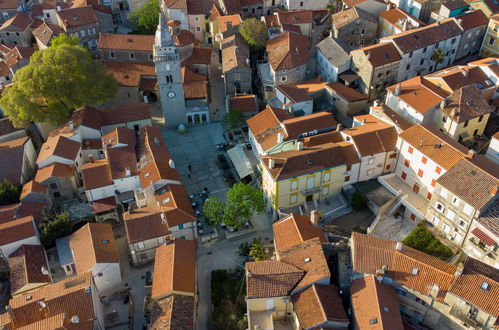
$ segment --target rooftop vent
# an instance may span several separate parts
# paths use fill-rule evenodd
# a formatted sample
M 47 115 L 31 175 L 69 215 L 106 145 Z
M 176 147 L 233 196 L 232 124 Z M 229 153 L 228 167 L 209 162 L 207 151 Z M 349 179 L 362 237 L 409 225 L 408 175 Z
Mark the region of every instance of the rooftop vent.
M 486 282 L 483 282 L 481 286 L 481 289 L 486 290 L 488 290 L 489 286 L 490 285 Z
M 71 323 L 74 324 L 78 324 L 79 322 L 79 317 L 75 315 L 71 317 Z
M 307 164 L 309 165 L 313 164 L 313 160 L 311 159 L 307 159 Z
M 412 272 L 413 275 L 417 275 L 419 273 L 419 269 L 417 268 L 412 268 L 411 274 Z
M 311 261 L 311 258 L 308 257 L 304 259 L 304 262 L 307 263 Z
M 26 297 L 27 302 L 28 301 L 32 299 L 32 297 L 33 296 L 29 295 L 27 296 Z

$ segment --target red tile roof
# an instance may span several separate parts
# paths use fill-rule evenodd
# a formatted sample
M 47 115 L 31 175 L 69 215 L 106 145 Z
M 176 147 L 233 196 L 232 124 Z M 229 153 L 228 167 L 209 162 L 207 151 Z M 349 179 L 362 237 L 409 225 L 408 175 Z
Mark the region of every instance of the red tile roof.
M 481 230 L 477 227 L 473 229 L 471 233 L 487 246 L 494 246 L 498 243 L 495 240 Z
M 161 300 L 152 302 L 152 308 L 150 326 L 149 324 L 151 330 L 177 329 L 188 330 L 194 329 L 195 307 L 195 297 L 191 296 L 177 295 L 175 294 Z
M 196 242 L 192 240 L 175 239 L 172 243 L 163 245 L 156 249 L 151 297 L 157 300 L 161 299 L 175 293 L 187 295 L 196 295 Z
M 20 200 L 22 200 L 30 194 L 32 193 L 36 193 L 45 195 L 46 190 L 46 186 L 43 185 L 33 180 L 32 180 L 23 185 L 23 186 L 20 197 Z
M 183 185 L 177 184 L 169 184 L 156 191 L 155 195 L 158 205 L 160 205 L 163 211 L 168 227 L 171 228 L 183 224 L 195 221 L 196 217 L 192 208 L 191 202 Z
M 80 150 L 81 144 L 78 142 L 69 139 L 63 136 L 57 136 L 55 137 L 49 137 L 47 140 L 42 146 L 37 159 L 37 163 L 38 163 L 48 158 L 53 156 L 57 156 L 69 160 L 74 161 L 77 157 L 78 153 Z
M 371 65 L 375 68 L 402 60 L 396 48 L 393 44 L 389 43 L 379 43 L 373 45 L 351 51 L 353 52 L 362 51 L 367 58 Z
M 53 163 L 53 164 L 45 167 L 38 170 L 35 177 L 35 181 L 39 182 L 43 184 L 47 180 L 54 177 L 65 178 L 72 178 L 76 169 L 77 168 L 59 163 Z
M 482 10 L 478 9 L 471 12 L 463 14 L 463 15 L 456 17 L 460 26 L 466 31 L 467 30 L 473 29 L 480 26 L 487 26 L 488 22 L 488 18 L 487 17 L 483 12 Z
M 26 286 L 32 284 L 52 283 L 48 275 L 42 273 L 42 266 L 48 271 L 48 267 L 44 248 L 40 245 L 23 245 L 10 255 L 8 260 L 10 276 L 10 289 L 12 294 L 15 294 Z
M 280 71 L 280 70 L 296 68 L 307 63 L 309 55 L 308 48 L 308 37 L 300 35 L 294 33 L 286 32 L 268 41 L 266 47 L 268 55 L 268 61 L 274 71 Z
M 101 160 L 95 160 L 94 162 L 90 162 L 86 163 L 82 166 L 81 171 L 83 183 L 85 190 L 89 190 L 109 186 L 113 184 L 110 167 L 109 166 L 109 159 L 103 159 Z
M 156 77 L 155 67 L 154 63 L 142 63 L 130 62 L 108 61 L 101 61 L 106 67 L 108 73 L 112 74 L 117 81 L 120 86 L 134 87 L 138 87 L 143 76 Z
M 135 152 L 136 141 L 135 132 L 131 129 L 120 127 L 116 127 L 115 129 L 103 135 L 102 139 L 111 174 L 113 180 L 124 178 L 130 175 L 133 176 L 138 174 L 136 150 Z
M 60 19 L 67 28 L 71 28 L 78 27 L 83 25 L 94 24 L 99 22 L 95 14 L 95 12 L 92 6 L 85 6 L 83 7 L 77 7 L 65 9 L 56 12 Z
M 284 24 L 296 25 L 297 24 L 313 24 L 313 14 L 312 10 L 291 10 L 289 11 L 281 11 L 275 13 L 281 25 Z
M 163 221 L 161 215 L 163 210 L 158 206 L 154 204 L 149 206 L 137 209 L 130 210 L 123 215 L 128 244 L 131 244 L 151 239 L 168 235 L 169 231 L 166 221 Z
M 327 242 L 323 230 L 319 227 L 313 225 L 310 221 L 310 217 L 296 214 L 291 214 L 273 223 L 274 235 L 274 241 L 277 249 L 281 251 L 289 248 L 297 244 L 300 244 L 312 238 L 317 238 L 322 242 Z
M 351 88 L 340 83 L 334 83 L 332 84 L 328 84 L 328 88 L 332 90 L 338 95 L 343 98 L 348 102 L 356 102 L 360 101 L 367 100 L 368 97 Z
M 240 96 L 230 97 L 230 109 L 233 111 L 247 112 L 251 112 L 258 111 L 258 107 L 256 97 L 255 95 L 242 95 L 244 96 Z
M 23 12 L 19 12 L 14 16 L 5 21 L 0 27 L 0 31 L 14 31 L 23 32 L 31 25 L 32 21 L 28 14 Z
M 35 229 L 34 221 L 32 216 L 28 216 L 26 217 L 17 219 L 6 222 L 0 224 L 0 246 L 12 243 L 35 236 L 37 236 Z
M 96 214 L 108 211 L 116 208 L 117 206 L 116 202 L 116 198 L 113 196 L 105 198 L 102 199 L 91 201 L 90 203 L 92 210 L 92 214 Z
M 22 173 L 24 161 L 24 145 L 31 138 L 27 137 L 17 139 L 0 143 L 0 180 L 8 179 L 10 181 L 14 184 L 20 184 L 22 179 Z
M 193 71 L 187 66 L 182 66 L 181 70 L 182 76 L 184 95 L 185 99 L 193 99 L 206 98 L 208 97 L 207 76 L 197 73 Z
M 154 44 L 154 35 L 144 35 L 122 34 L 102 34 L 102 32 L 99 36 L 98 47 L 100 49 L 118 50 L 139 51 L 152 52 Z

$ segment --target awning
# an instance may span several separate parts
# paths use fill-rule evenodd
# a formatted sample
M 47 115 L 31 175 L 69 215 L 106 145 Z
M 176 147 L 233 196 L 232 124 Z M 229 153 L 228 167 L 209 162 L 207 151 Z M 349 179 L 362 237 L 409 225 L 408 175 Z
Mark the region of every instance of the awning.
M 92 213 L 95 214 L 100 213 L 111 210 L 116 208 L 116 198 L 113 196 L 98 200 L 96 200 L 91 202 Z
M 235 145 L 237 146 L 227 151 L 227 152 L 240 178 L 241 179 L 249 175 L 253 174 L 253 171 L 250 162 L 243 149 L 241 145 Z
M 496 242 L 490 237 L 485 233 L 478 228 L 474 228 L 476 229 L 473 229 L 472 234 L 476 237 L 483 243 L 488 246 L 492 246 L 496 244 Z

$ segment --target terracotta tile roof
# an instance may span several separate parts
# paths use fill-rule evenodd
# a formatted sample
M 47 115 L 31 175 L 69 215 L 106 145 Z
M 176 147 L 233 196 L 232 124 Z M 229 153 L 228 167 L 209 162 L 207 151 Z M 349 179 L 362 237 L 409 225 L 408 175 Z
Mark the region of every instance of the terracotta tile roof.
M 224 10 L 227 15 L 237 14 L 241 14 L 243 11 L 240 1 L 228 0 L 218 0 L 219 4 L 223 5 Z
M 467 121 L 487 114 L 493 112 L 493 110 L 482 96 L 478 88 L 474 85 L 468 85 L 458 89 L 448 97 L 448 103 L 441 110 L 450 117 L 450 119 L 458 123 L 463 123 Z
M 160 205 L 164 213 L 168 227 L 171 228 L 183 224 L 195 221 L 196 217 L 184 186 L 179 184 L 169 184 L 156 191 L 155 195 L 158 205 Z
M 331 17 L 334 28 L 339 29 L 349 24 L 354 22 L 359 19 L 373 23 L 377 25 L 377 20 L 376 16 L 361 9 L 357 7 L 352 7 L 334 14 Z
M 184 97 L 186 99 L 191 99 L 208 98 L 207 76 L 197 73 L 193 71 L 187 66 L 182 66 L 181 70 L 183 83 Z
M 402 131 L 407 129 L 413 125 L 412 123 L 411 123 L 391 108 L 385 104 L 380 105 L 382 106 L 376 106 L 378 107 L 372 106 L 370 108 L 370 113 L 377 116 L 381 116 L 385 119 L 391 122 L 402 130 Z
M 448 170 L 463 158 L 467 156 L 468 150 L 467 148 L 432 127 L 417 124 L 399 134 L 399 136 L 413 147 L 438 164 L 447 170 Z
M 38 163 L 50 157 L 55 156 L 59 156 L 59 157 L 74 161 L 79 153 L 81 145 L 79 142 L 74 141 L 62 136 L 58 136 L 54 137 L 48 137 L 47 141 L 43 144 L 40 151 L 37 159 L 37 163 Z
M 225 41 L 222 47 L 222 71 L 226 73 L 236 68 L 241 68 L 251 72 L 251 69 L 248 64 L 250 55 L 249 48 L 245 42 L 236 34 L 234 36 Z
M 149 104 L 145 103 L 135 103 L 133 104 L 118 105 L 113 107 L 103 108 L 99 109 L 102 115 L 102 126 L 115 125 L 120 123 L 136 121 L 151 119 L 151 115 L 150 111 Z
M 286 32 L 268 41 L 266 48 L 268 55 L 268 61 L 274 71 L 278 71 L 286 69 L 296 68 L 307 63 L 309 55 L 308 48 L 308 37 L 300 35 L 294 33 Z
M 69 243 L 71 248 L 77 273 L 83 273 L 91 270 L 94 265 L 98 263 L 118 263 L 117 245 L 116 243 L 111 225 L 106 223 L 88 223 L 71 235 Z
M 20 197 L 20 200 L 22 200 L 27 196 L 32 193 L 36 193 L 45 195 L 46 190 L 46 186 L 43 185 L 33 180 L 31 180 L 23 185 Z
M 158 91 L 157 78 L 150 78 L 142 77 L 139 85 L 138 89 L 140 92 L 147 91 Z
M 230 97 L 230 109 L 233 111 L 247 112 L 251 112 L 258 111 L 258 107 L 257 100 L 255 95 L 241 95 L 243 96 L 238 96 Z
M 342 131 L 343 134 L 350 136 L 358 151 L 362 157 L 375 154 L 392 151 L 396 151 L 397 133 L 396 128 L 391 125 L 381 122 L 371 115 L 362 115 L 354 117 L 357 120 L 361 122 L 366 121 L 363 125 L 353 127 Z
M 303 277 L 305 273 L 304 271 L 290 264 L 280 261 L 262 261 L 258 262 L 247 262 L 245 266 L 246 270 L 246 299 L 259 298 L 264 298 L 288 296 L 291 291 Z
M 386 21 L 393 25 L 402 26 L 400 25 L 401 20 L 408 19 L 408 24 L 411 25 L 411 20 L 418 22 L 421 26 L 425 24 L 419 20 L 398 7 L 397 7 L 386 10 L 379 13 L 379 16 L 383 18 Z
M 297 244 L 300 244 L 312 238 L 317 238 L 322 242 L 326 242 L 325 236 L 323 230 L 319 227 L 311 224 L 310 217 L 296 214 L 291 214 L 283 218 L 273 224 L 274 236 L 274 243 L 279 251 L 285 250 Z
M 263 16 L 263 21 L 266 25 L 267 28 L 275 27 L 279 27 L 280 25 L 277 15 L 273 15 L 275 14 L 271 15 L 267 15 Z
M 138 174 L 137 161 L 135 150 L 135 145 L 133 142 L 124 147 L 110 147 L 106 148 L 106 154 L 111 174 L 112 180 L 120 179 L 129 176 L 129 175 L 134 176 Z M 129 173 L 126 173 L 128 169 Z
M 196 242 L 192 240 L 175 239 L 172 243 L 163 245 L 156 249 L 151 297 L 157 300 L 164 298 L 173 293 L 177 293 L 187 295 L 196 295 Z
M 343 2 L 348 8 L 353 7 L 363 3 L 369 0 L 343 0 Z M 376 1 L 385 4 L 382 0 L 374 0 Z
M 4 60 L 8 67 L 11 68 L 22 60 L 25 59 L 29 59 L 34 52 L 34 49 L 30 47 L 20 47 L 16 46 L 6 53 L 4 57 Z
M 454 265 L 423 253 L 410 247 L 406 246 L 401 243 L 401 250 L 396 249 L 397 242 L 371 236 L 354 232 L 351 239 L 353 271 L 361 273 L 375 274 L 386 265 L 385 276 L 389 277 L 400 284 L 425 295 L 433 296 L 437 300 L 442 302 L 447 292 L 453 281 L 456 268 Z
M 108 73 L 112 74 L 117 81 L 120 86 L 134 87 L 138 87 L 140 83 L 142 76 L 149 76 L 154 77 L 156 76 L 155 67 L 154 63 L 142 63 L 130 62 L 108 61 L 101 61 L 106 66 Z
M 329 280 L 331 274 L 324 253 L 321 242 L 318 238 L 312 238 L 300 244 L 296 244 L 286 250 L 278 252 L 278 260 L 291 264 L 305 271 L 305 275 L 301 279 L 293 290 L 298 290 L 316 282 L 317 281 L 325 279 Z
M 157 205 L 152 205 L 145 207 L 133 210 L 123 213 L 124 220 L 127 238 L 127 243 L 131 244 L 151 239 L 168 235 L 169 231 L 166 221 L 163 223 L 161 215 L 163 210 Z
M 263 0 L 240 0 L 240 2 L 243 7 L 248 6 L 260 4 L 264 3 L 263 2 Z
M 449 95 L 445 90 L 437 88 L 437 87 L 427 82 L 424 78 L 419 76 L 406 80 L 398 84 L 386 88 L 393 93 L 395 93 L 398 85 L 400 89 L 400 93 L 396 96 L 423 115 L 435 107 L 438 106 L 443 99 Z
M 35 181 L 39 182 L 43 184 L 47 180 L 53 177 L 66 178 L 72 178 L 76 169 L 77 168 L 59 163 L 53 163 L 53 164 L 45 167 L 38 170 L 35 177 Z
M 460 26 L 466 31 L 467 30 L 473 29 L 480 26 L 487 26 L 488 24 L 488 19 L 486 15 L 484 14 L 482 10 L 478 9 L 460 16 L 456 17 Z
M 375 68 L 402 60 L 396 48 L 393 44 L 389 43 L 379 43 L 373 45 L 351 51 L 351 55 L 354 52 L 363 52 L 367 59 L 371 64 Z
M 227 31 L 229 27 L 234 27 L 238 25 L 242 22 L 241 17 L 238 13 L 234 15 L 230 15 L 222 16 L 217 17 L 217 21 L 219 25 L 219 29 L 222 33 Z
M 486 246 L 490 246 L 492 247 L 496 245 L 497 244 L 495 240 L 477 227 L 475 227 L 471 232 L 473 235 L 479 239 L 481 243 L 485 244 Z
M 190 67 L 197 64 L 200 65 L 210 65 L 211 63 L 212 48 L 202 47 L 194 47 L 191 56 L 182 62 L 182 66 L 186 66 Z
M 477 155 L 478 160 L 483 163 L 488 162 L 494 172 L 489 172 L 485 169 L 481 168 L 478 163 L 474 164 L 475 159 L 462 159 L 458 162 L 436 181 L 443 187 L 478 210 L 482 209 L 492 200 L 498 196 L 496 190 L 499 185 L 499 166 L 494 163 L 483 156 Z M 494 190 L 494 193 L 490 193 Z
M 14 184 L 20 184 L 22 177 L 22 171 L 24 159 L 24 144 L 31 138 L 27 137 L 17 139 L 0 143 L 0 180 L 8 179 L 10 181 Z
M 313 14 L 312 10 L 291 10 L 289 11 L 285 11 L 277 12 L 273 15 L 276 15 L 280 24 L 288 24 L 292 25 L 307 24 L 313 24 Z
M 450 18 L 422 27 L 414 29 L 380 39 L 383 42 L 388 41 L 392 41 L 402 54 L 409 53 L 451 38 L 459 36 L 462 32 L 456 20 Z
M 400 313 L 400 308 L 395 290 L 393 287 L 378 281 L 373 275 L 368 275 L 363 277 L 354 279 L 351 285 L 351 295 L 353 314 L 356 326 L 360 329 L 389 329 L 400 330 L 404 329 Z M 374 324 L 372 320 L 377 320 Z
M 302 83 L 296 84 L 285 84 L 276 86 L 276 89 L 283 93 L 286 97 L 290 99 L 290 103 L 294 102 L 295 103 L 303 102 L 312 100 L 311 94 L 321 91 L 325 88 L 328 83 L 323 81 L 320 77 Z
M 72 8 L 79 7 L 91 6 L 95 12 L 98 12 L 102 14 L 112 15 L 112 10 L 110 6 L 103 5 L 98 2 L 98 0 L 74 0 L 72 3 Z
M 283 109 L 268 106 L 268 107 L 261 112 L 247 120 L 247 123 L 251 131 L 257 142 L 261 144 L 263 149 L 265 150 L 273 146 L 277 143 L 277 139 L 271 139 L 271 137 L 276 136 L 279 132 L 283 133 L 283 130 L 279 124 L 286 119 L 294 118 L 289 112 Z
M 157 330 L 173 329 L 186 330 L 190 330 L 194 329 L 195 299 L 193 296 L 176 295 L 171 295 L 170 297 L 153 302 L 151 315 L 150 328 L 148 329 Z
M 113 183 L 111 172 L 108 159 L 103 159 L 99 160 L 95 160 L 94 162 L 90 162 L 86 163 L 82 166 L 81 171 L 83 183 L 85 190 L 95 189 L 112 185 Z
M 327 328 L 327 322 L 338 322 L 348 326 L 349 320 L 344 310 L 341 299 L 336 291 L 336 288 L 331 285 L 314 284 L 296 294 L 291 297 L 296 315 L 299 321 L 300 327 L 304 329 L 313 329 L 322 327 Z
M 98 47 L 100 49 L 120 50 L 139 51 L 152 52 L 154 44 L 154 35 L 144 35 L 122 34 L 102 34 L 102 32 L 99 36 Z
M 285 136 L 293 139 L 297 138 L 303 134 L 315 130 L 330 129 L 334 128 L 337 124 L 333 117 L 331 113 L 327 112 L 317 112 L 312 114 L 299 117 L 290 118 L 282 120 L 282 125 L 284 129 Z
M 187 6 L 188 14 L 191 15 L 204 15 L 209 14 L 210 11 L 212 7 L 212 1 L 210 0 L 187 0 Z
M 15 293 L 27 285 L 32 284 L 51 283 L 51 280 L 49 276 L 42 273 L 42 267 L 45 267 L 48 271 L 48 267 L 44 249 L 41 245 L 23 245 L 10 255 L 8 260 L 10 276 L 10 288 L 13 295 Z
M 491 205 L 487 207 L 487 209 L 475 220 L 478 222 L 496 236 L 499 237 L 499 198 L 497 198 Z
M 453 92 L 461 87 L 473 84 L 476 84 L 479 89 L 489 88 L 495 85 L 488 79 L 487 75 L 480 67 L 474 66 L 453 66 L 425 76 L 422 82 L 429 82 L 434 86 L 438 88 L 432 88 L 438 92 L 439 86 L 448 92 Z M 425 84 L 430 88 L 433 86 Z
M 35 231 L 35 227 L 32 216 L 29 216 L 17 219 L 6 222 L 0 224 L 0 246 L 19 241 L 20 240 L 32 237 L 38 235 Z
M 360 101 L 367 100 L 367 96 L 364 95 L 360 93 L 354 89 L 344 85 L 345 84 L 338 83 L 335 83 L 326 85 L 338 95 L 345 99 L 348 102 L 355 102 Z
M 71 28 L 78 27 L 83 25 L 94 24 L 99 22 L 95 14 L 95 12 L 92 6 L 85 6 L 83 7 L 76 7 L 72 8 L 64 9 L 60 11 L 56 11 L 56 13 L 59 17 L 59 18 L 67 28 Z
M 169 9 L 180 9 L 187 10 L 187 0 L 163 0 L 164 5 Z
M 54 37 L 59 35 L 59 34 L 64 32 L 62 28 L 58 25 L 54 25 L 50 23 L 44 23 L 32 31 L 33 34 L 38 41 L 47 46 L 49 45 L 50 40 Z
M 138 148 L 137 153 L 139 161 L 138 165 L 140 182 L 143 189 L 147 188 L 152 184 L 158 182 L 173 182 L 180 183 L 180 176 L 176 170 L 172 159 L 169 153 L 160 130 L 157 127 L 146 126 L 141 129 L 141 133 L 138 137 Z
M 113 196 L 101 199 L 90 202 L 90 205 L 92 209 L 92 214 L 96 214 L 108 211 L 117 208 L 116 197 L 114 196 Z
M 17 214 L 18 218 L 26 217 L 27 216 L 31 216 L 37 221 L 41 220 L 42 214 L 43 209 L 47 206 L 47 202 L 33 202 L 21 201 L 17 210 Z
M 92 282 L 92 275 L 89 273 L 84 273 L 38 289 L 27 294 L 23 294 L 10 300 L 9 304 L 11 308 L 10 318 L 11 322 L 8 328 L 43 329 L 47 328 L 35 328 L 38 324 L 47 325 L 47 319 L 56 315 L 64 314 L 68 317 L 74 316 L 78 316 L 81 327 L 76 329 L 92 329 L 92 320 L 97 316 L 94 312 L 93 298 L 92 294 L 87 294 L 87 288 L 91 288 Z M 40 302 L 44 303 L 46 307 L 42 308 Z M 29 294 L 32 299 L 26 299 Z M 73 329 L 70 323 L 68 329 Z
M 499 277 L 497 269 L 472 258 L 468 257 L 464 263 L 462 275 L 458 277 L 450 289 L 449 292 L 456 295 L 462 299 L 488 313 L 496 318 L 499 314 L 499 305 L 496 303 L 499 296 Z M 487 283 L 487 289 L 483 288 L 484 283 Z
M 18 12 L 16 15 L 10 18 L 3 23 L 0 27 L 0 31 L 14 31 L 23 32 L 31 25 L 32 21 L 32 20 L 27 13 L 22 12 Z
M 5 0 L 0 3 L 0 9 L 4 10 L 11 9 L 15 9 L 17 10 L 20 5 L 20 1 L 16 0 Z
M 195 35 L 191 32 L 187 30 L 180 30 L 178 34 L 173 34 L 172 37 L 175 45 L 179 47 L 181 47 L 198 42 L 195 37 Z

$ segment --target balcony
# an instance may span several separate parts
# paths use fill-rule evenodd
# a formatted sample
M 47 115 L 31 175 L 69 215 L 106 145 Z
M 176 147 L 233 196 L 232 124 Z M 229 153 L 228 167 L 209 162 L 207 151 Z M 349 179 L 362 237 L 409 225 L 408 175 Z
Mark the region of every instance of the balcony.
M 474 247 L 478 248 L 482 254 L 492 259 L 496 259 L 497 257 L 497 252 L 492 251 L 487 249 L 485 244 L 484 244 L 478 239 L 474 237 L 471 237 L 469 240 L 470 244 Z
M 311 195 L 317 193 L 319 193 L 321 191 L 321 187 L 319 186 L 320 187 L 315 187 L 308 189 L 303 190 L 302 189 L 301 194 L 305 196 Z
M 455 304 L 451 309 L 449 313 L 456 318 L 461 321 L 475 328 L 477 328 L 481 327 L 481 323 L 472 318 L 469 314 L 465 312 L 457 306 Z
M 408 208 L 420 218 L 424 218 L 429 204 L 427 200 L 417 193 L 399 177 L 392 173 L 382 176 L 378 177 L 378 181 L 393 194 L 396 195 L 400 194 L 402 197 L 402 204 Z

